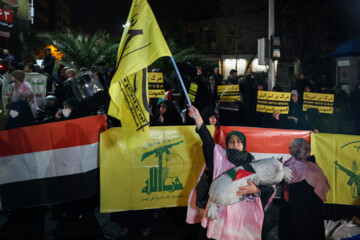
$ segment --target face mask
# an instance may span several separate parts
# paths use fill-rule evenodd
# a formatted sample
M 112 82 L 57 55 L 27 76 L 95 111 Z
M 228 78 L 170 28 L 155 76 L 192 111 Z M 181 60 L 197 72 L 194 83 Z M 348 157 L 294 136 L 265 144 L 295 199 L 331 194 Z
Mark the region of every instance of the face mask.
M 62 109 L 62 112 L 63 116 L 67 118 L 67 116 L 68 118 L 71 113 L 71 110 L 69 109 Z
M 10 113 L 9 113 L 11 117 L 12 118 L 16 118 L 19 114 L 19 112 L 14 110 L 10 110 Z

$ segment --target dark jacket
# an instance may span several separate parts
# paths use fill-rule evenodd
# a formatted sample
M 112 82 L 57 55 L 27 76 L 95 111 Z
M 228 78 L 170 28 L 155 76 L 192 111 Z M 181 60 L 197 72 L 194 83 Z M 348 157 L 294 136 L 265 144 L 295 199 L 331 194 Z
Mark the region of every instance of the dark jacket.
M 44 57 L 42 65 L 45 67 L 44 70 L 44 72 L 48 73 L 51 77 L 52 76 L 52 72 L 54 67 L 55 62 L 55 58 L 51 54 L 49 55 L 45 55 L 45 57 Z
M 170 101 L 165 100 L 163 104 L 167 105 L 166 106 L 166 110 L 163 115 L 162 115 L 164 119 L 162 124 L 161 125 L 165 126 L 178 125 L 182 125 L 182 118 L 180 114 L 177 110 L 174 104 Z
M 12 103 L 10 107 L 10 111 L 12 110 L 18 112 L 18 116 L 14 117 L 9 116 L 9 118 L 4 129 L 7 130 L 22 127 L 30 126 L 35 124 L 34 118 L 31 109 L 29 105 L 26 101 L 18 101 L 13 103 Z
M 205 81 L 202 77 L 196 76 L 194 79 L 194 83 L 198 86 L 197 89 L 194 105 L 198 108 L 199 112 L 200 112 L 205 108 L 207 107 L 209 103 L 210 97 L 209 91 L 207 85 Z

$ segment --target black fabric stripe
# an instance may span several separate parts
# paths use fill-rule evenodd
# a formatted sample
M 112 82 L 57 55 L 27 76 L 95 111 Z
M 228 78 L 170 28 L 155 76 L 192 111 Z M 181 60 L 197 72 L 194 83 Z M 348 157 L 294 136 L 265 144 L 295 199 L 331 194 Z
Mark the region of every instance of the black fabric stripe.
M 25 181 L 17 182 L 0 185 L 0 197 L 2 210 L 11 210 L 39 206 L 49 204 L 59 203 L 73 201 L 91 197 L 99 193 L 99 169 L 95 169 L 84 173 L 55 177 L 47 178 Z
M 256 173 L 256 172 L 250 163 L 247 163 L 242 166 L 244 169 L 245 170 L 249 172 Z

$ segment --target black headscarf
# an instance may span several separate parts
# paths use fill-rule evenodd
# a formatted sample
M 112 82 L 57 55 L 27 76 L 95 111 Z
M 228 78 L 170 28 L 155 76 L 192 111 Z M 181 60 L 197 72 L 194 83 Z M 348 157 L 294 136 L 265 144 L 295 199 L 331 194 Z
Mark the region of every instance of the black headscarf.
M 320 122 L 320 115 L 318 110 L 314 108 L 308 108 L 305 114 L 307 116 L 305 128 L 304 130 L 311 130 L 318 129 L 318 131 L 321 126 Z
M 209 125 L 210 124 L 209 119 L 211 117 L 215 115 L 215 111 L 213 109 L 209 108 L 205 108 L 201 113 L 201 116 L 203 120 L 205 125 Z
M 4 129 L 7 130 L 16 128 L 29 126 L 34 125 L 35 121 L 30 107 L 28 103 L 25 101 L 19 101 L 12 103 L 10 107 L 10 111 L 15 111 L 19 114 L 15 117 L 11 117 L 11 115 L 10 115 L 8 120 Z
M 180 114 L 177 110 L 174 104 L 170 101 L 167 100 L 162 103 L 164 107 L 166 110 L 162 116 L 163 116 L 164 120 L 162 125 L 167 125 L 165 126 L 174 125 L 182 125 L 182 118 Z
M 82 117 L 80 106 L 80 104 L 75 98 L 71 98 L 69 99 L 63 103 L 63 107 L 64 106 L 66 105 L 71 111 L 70 115 L 67 118 L 65 117 L 61 114 L 63 118 L 67 120 L 74 119 Z
M 226 152 L 228 160 L 236 166 L 240 166 L 250 162 L 254 161 L 254 159 L 253 155 L 246 151 L 245 152 L 246 146 L 246 139 L 244 134 L 238 131 L 233 131 L 229 133 L 226 138 L 226 148 L 227 146 Z M 228 146 L 230 138 L 233 135 L 235 135 L 239 137 L 243 144 L 243 149 L 242 151 L 235 149 L 229 149 Z

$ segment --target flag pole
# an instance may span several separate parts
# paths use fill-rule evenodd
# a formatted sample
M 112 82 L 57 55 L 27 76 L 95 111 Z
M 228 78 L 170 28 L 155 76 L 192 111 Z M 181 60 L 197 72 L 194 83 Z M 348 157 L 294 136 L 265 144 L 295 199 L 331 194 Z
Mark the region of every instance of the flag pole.
M 193 110 L 192 105 L 186 89 L 181 76 L 178 69 L 175 61 L 173 57 L 174 56 L 170 56 L 171 59 L 173 64 L 176 71 L 181 84 L 186 98 L 190 108 L 194 111 L 194 108 Z M 197 115 L 194 115 L 194 119 L 196 116 Z

